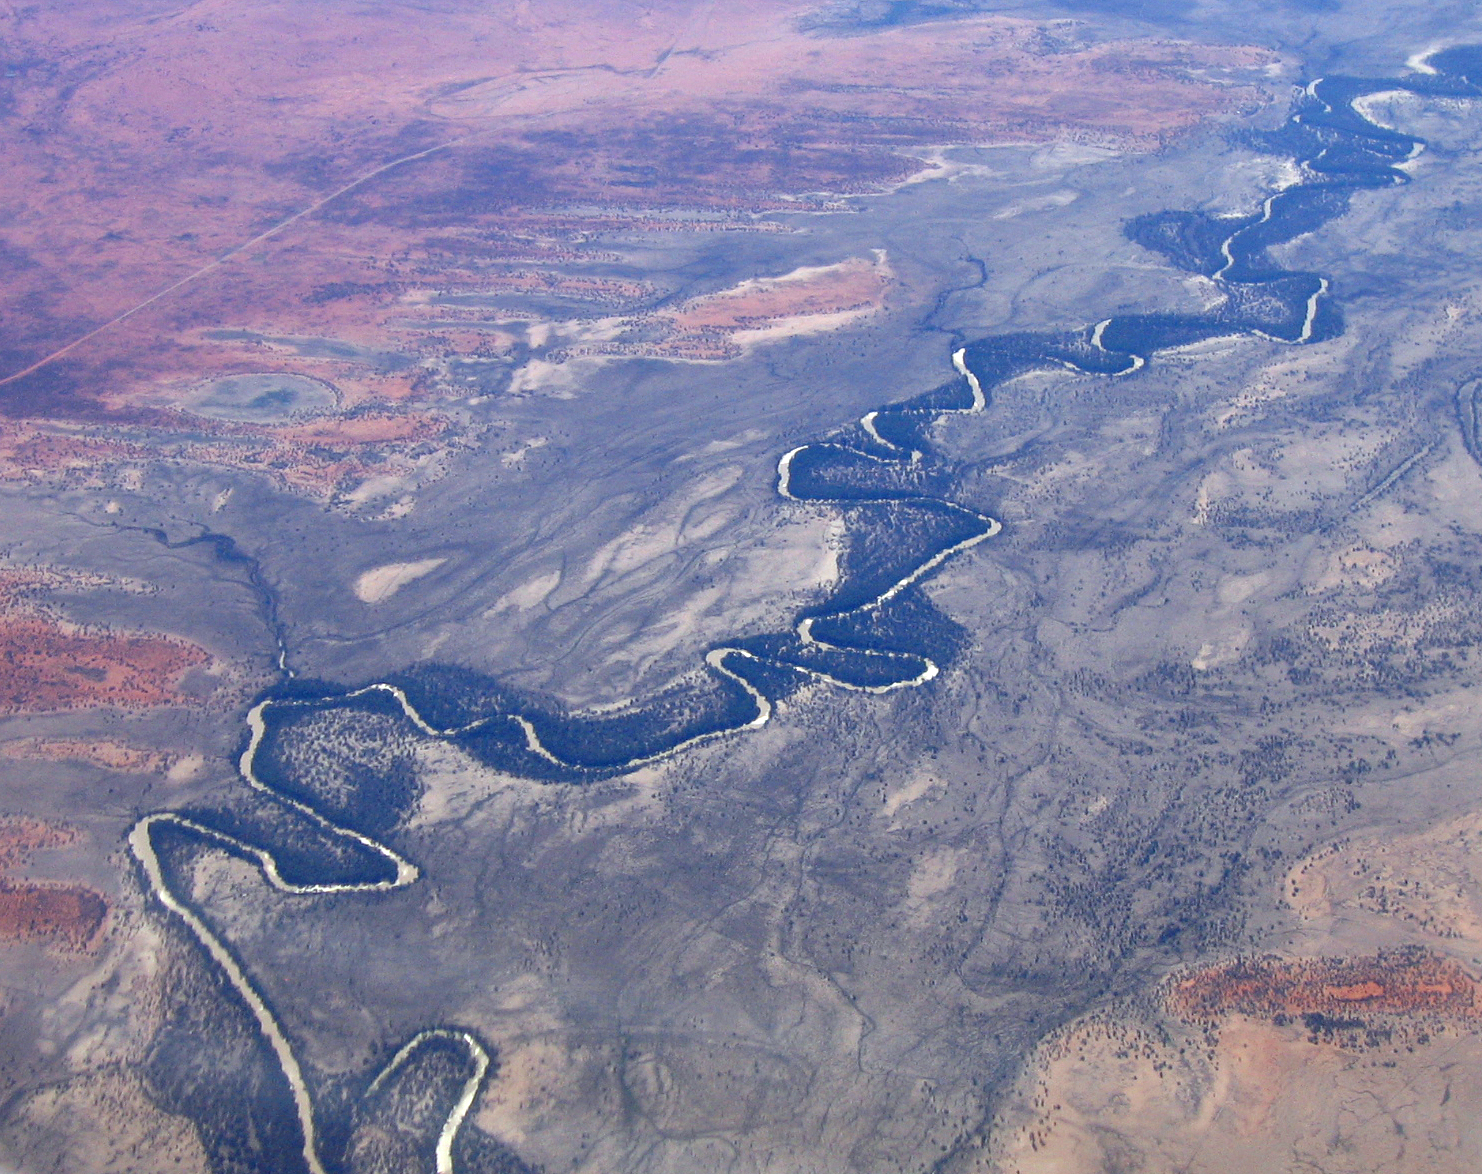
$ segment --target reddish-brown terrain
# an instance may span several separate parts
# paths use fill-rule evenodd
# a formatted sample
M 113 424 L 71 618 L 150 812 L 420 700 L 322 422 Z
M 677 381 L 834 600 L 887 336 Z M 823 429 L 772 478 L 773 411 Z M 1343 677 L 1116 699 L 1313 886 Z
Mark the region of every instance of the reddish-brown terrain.
M 75 950 L 91 944 L 106 915 L 109 905 L 101 895 L 82 885 L 20 881 L 0 877 L 0 940 L 41 940 Z M 35 851 L 68 846 L 78 838 L 75 830 L 24 818 L 4 818 L 0 820 L 0 869 L 8 871 L 27 863 Z
M 605 235 L 701 229 L 771 230 L 750 217 L 767 208 L 825 208 L 840 195 L 891 184 L 923 166 L 911 152 L 941 145 L 1084 139 L 1138 149 L 1256 97 L 1267 51 L 1154 42 L 1082 43 L 1075 25 L 983 16 L 842 37 L 808 31 L 809 5 L 773 0 L 715 17 L 702 3 L 489 5 L 457 0 L 424 22 L 411 4 L 178 4 L 126 0 L 116 5 L 52 4 L 17 10 L 11 23 L 0 137 L 9 215 L 0 234 L 0 412 L 12 420 L 0 438 L 0 476 L 40 479 L 166 447 L 169 457 L 255 469 L 316 496 L 398 469 L 408 452 L 371 452 L 358 430 L 325 436 L 182 417 L 170 407 L 205 376 L 264 370 L 312 375 L 338 388 L 339 409 L 424 402 L 408 431 L 424 437 L 445 390 L 439 371 L 450 356 L 506 354 L 513 340 L 488 327 L 456 327 L 429 294 L 553 290 L 611 313 L 649 299 L 645 283 L 570 271 L 572 259 Z M 293 341 L 316 336 L 354 345 L 366 356 L 312 357 Z M 734 349 L 679 332 L 678 356 L 727 358 Z M 42 424 L 56 420 L 112 422 L 106 437 Z
M 1267 957 L 1235 960 L 1200 969 L 1172 983 L 1167 993 L 1168 1006 L 1176 1014 L 1189 1020 L 1218 1020 L 1230 1014 L 1269 1016 L 1317 1015 L 1340 1019 L 1371 1013 L 1393 1015 L 1424 1014 L 1471 1020 L 1482 1016 L 1478 982 L 1456 962 L 1418 948 L 1404 948 L 1367 956 L 1295 960 Z
M 725 359 L 741 353 L 747 338 L 760 339 L 778 334 L 799 333 L 854 321 L 882 307 L 890 281 L 888 266 L 855 258 L 834 265 L 810 268 L 773 278 L 751 280 L 733 288 L 697 298 L 653 317 L 661 332 L 649 352 L 684 358 Z
M 153 636 L 86 632 L 40 618 L 11 618 L 0 620 L 0 713 L 47 711 L 103 705 L 138 708 L 186 701 L 177 686 L 180 675 L 211 660 L 205 651 L 176 640 Z
M 64 847 L 74 843 L 78 838 L 76 830 L 28 818 L 11 816 L 0 818 L 0 872 L 28 864 L 35 851 Z
M 0 573 L 0 713 L 42 712 L 99 706 L 138 708 L 190 702 L 190 697 L 179 689 L 179 679 L 187 670 L 209 664 L 212 658 L 204 649 L 179 639 L 160 635 L 92 630 L 64 621 L 30 600 L 31 593 L 62 585 L 87 585 L 88 578 L 29 567 Z
M 123 434 L 115 425 L 104 430 L 81 428 L 73 421 L 44 419 L 0 420 L 0 480 L 49 483 L 61 486 L 101 488 L 111 483 L 108 471 L 117 464 L 164 459 L 249 470 L 307 496 L 330 499 L 337 489 L 373 478 L 404 474 L 414 467 L 418 455 L 445 439 L 450 421 L 431 412 L 381 410 L 346 418 L 318 421 L 303 425 L 257 426 L 193 419 L 174 428 L 132 428 Z
M 30 738 L 0 744 L 0 754 L 12 759 L 66 762 L 77 762 L 107 770 L 134 772 L 151 772 L 166 769 L 176 761 L 172 755 L 156 751 L 147 750 L 110 740 L 90 741 Z
M 41 939 L 75 949 L 84 947 L 91 942 L 106 916 L 108 905 L 101 895 L 81 885 L 22 883 L 0 880 L 0 937 L 15 940 Z
M 625 357 L 657 357 L 696 362 L 722 362 L 743 354 L 749 345 L 772 339 L 839 329 L 883 309 L 892 279 L 883 255 L 875 259 L 853 258 L 832 265 L 807 267 L 773 277 L 754 279 L 653 312 L 622 316 L 574 319 L 541 325 L 550 360 L 563 361 L 582 356 Z

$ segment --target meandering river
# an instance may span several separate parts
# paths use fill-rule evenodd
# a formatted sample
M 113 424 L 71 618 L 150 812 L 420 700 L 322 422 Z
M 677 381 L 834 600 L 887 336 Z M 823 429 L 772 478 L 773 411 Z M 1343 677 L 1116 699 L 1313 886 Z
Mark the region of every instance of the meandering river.
M 986 412 L 996 386 L 1031 371 L 1059 367 L 1108 378 L 1132 375 L 1163 351 L 1222 336 L 1251 335 L 1289 346 L 1311 343 L 1340 334 L 1343 324 L 1324 275 L 1281 269 L 1268 251 L 1343 214 L 1355 193 L 1409 182 L 1404 166 L 1424 148 L 1423 141 L 1375 123 L 1362 113 L 1362 100 L 1388 90 L 1455 99 L 1482 95 L 1482 48 L 1457 47 L 1411 63 L 1415 72 L 1391 80 L 1338 76 L 1315 80 L 1299 95 L 1285 124 L 1266 145 L 1291 157 L 1296 178 L 1247 215 L 1173 211 L 1142 217 L 1128 226 L 1128 235 L 1181 270 L 1209 278 L 1224 296 L 1219 306 L 1203 314 L 1146 313 L 1112 316 L 1078 330 L 998 335 L 969 342 L 949 355 L 954 378 L 912 399 L 882 406 L 817 442 L 793 448 L 777 461 L 777 491 L 782 501 L 830 504 L 849 511 L 856 528 L 842 578 L 830 599 L 798 615 L 789 631 L 717 645 L 705 653 L 703 677 L 611 714 L 587 715 L 552 711 L 501 690 L 495 682 L 456 670 L 421 671 L 327 696 L 277 689 L 253 705 L 239 768 L 244 782 L 356 854 L 359 874 L 346 878 L 342 864 L 307 882 L 285 876 L 282 844 L 259 843 L 211 815 L 159 812 L 141 819 L 128 838 L 145 884 L 166 912 L 180 921 L 252 1014 L 288 1085 L 308 1174 L 327 1174 L 315 1102 L 292 1043 L 271 1007 L 223 937 L 174 885 L 159 853 L 162 833 L 230 852 L 260 869 L 268 884 L 290 896 L 396 890 L 418 882 L 419 868 L 324 802 L 286 771 L 276 745 L 305 713 L 356 708 L 399 714 L 424 736 L 454 742 L 485 763 L 532 777 L 572 782 L 629 771 L 712 739 L 742 735 L 773 720 L 778 702 L 807 682 L 874 693 L 924 686 L 940 675 L 953 650 L 919 585 L 943 564 L 1000 533 L 998 521 L 931 491 L 951 479 L 932 459 L 932 430 L 945 416 Z M 491 1051 L 471 1031 L 435 1025 L 413 1037 L 366 1087 L 371 1096 L 424 1044 L 436 1040 L 465 1050 L 470 1074 L 453 1100 L 436 1144 L 436 1170 L 452 1174 L 454 1140 L 492 1066 Z

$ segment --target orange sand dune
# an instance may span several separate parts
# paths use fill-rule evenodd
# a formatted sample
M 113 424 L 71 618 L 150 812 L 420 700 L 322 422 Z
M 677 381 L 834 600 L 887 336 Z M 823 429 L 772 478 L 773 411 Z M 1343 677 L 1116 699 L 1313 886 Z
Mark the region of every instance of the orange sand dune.
M 1421 949 L 1407 948 L 1366 956 L 1293 960 L 1268 957 L 1235 960 L 1203 968 L 1174 981 L 1167 990 L 1167 1005 L 1176 1014 L 1190 1020 L 1214 1020 L 1233 1013 L 1264 1016 L 1317 1014 L 1337 1018 L 1376 1014 L 1429 1014 L 1468 1019 L 1482 1017 L 1478 982 L 1457 963 Z

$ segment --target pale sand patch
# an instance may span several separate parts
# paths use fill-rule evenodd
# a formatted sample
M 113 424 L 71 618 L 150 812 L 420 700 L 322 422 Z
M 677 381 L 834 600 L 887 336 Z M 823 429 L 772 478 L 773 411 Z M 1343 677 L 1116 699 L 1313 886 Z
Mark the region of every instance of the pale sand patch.
M 918 861 L 909 879 L 905 907 L 908 925 L 930 926 L 938 918 L 934 915 L 935 899 L 951 892 L 960 867 L 966 855 L 963 849 L 940 847 L 927 852 Z
M 1190 662 L 1193 669 L 1202 672 L 1237 661 L 1253 635 L 1253 629 L 1243 621 L 1236 621 L 1232 630 L 1227 621 L 1213 625 L 1218 631 L 1211 639 L 1202 643 L 1197 653 Z
M 1272 578 L 1269 572 L 1263 571 L 1248 575 L 1229 576 L 1220 583 L 1216 592 L 1219 603 L 1226 607 L 1233 607 L 1245 603 L 1270 583 Z
M 1079 197 L 1079 193 L 1070 189 L 1063 189 L 1040 197 L 1018 201 L 993 214 L 992 219 L 997 220 L 1011 219 L 1027 213 L 1045 211 L 1067 206 Z
M 543 603 L 552 592 L 561 584 L 562 572 L 558 569 L 533 577 L 507 593 L 497 602 L 485 611 L 484 615 L 494 615 L 509 609 L 528 611 Z
M 607 542 L 592 555 L 577 585 L 582 591 L 602 581 L 622 576 L 658 559 L 668 556 L 699 535 L 694 525 L 688 525 L 697 505 L 721 497 L 740 481 L 746 471 L 742 465 L 727 465 L 693 482 L 686 493 L 666 504 L 663 516 L 633 524 L 626 531 Z M 732 519 L 724 516 L 720 523 L 712 523 L 711 532 Z
M 953 156 L 957 148 L 952 143 L 913 150 L 912 157 L 922 162 L 922 167 L 895 184 L 884 185 L 884 191 L 893 192 L 905 187 L 928 182 L 939 181 L 954 183 L 963 178 L 977 178 L 987 180 L 1001 179 L 1006 173 L 1002 170 L 987 165 L 961 162 Z M 1024 147 L 1034 145 L 1027 142 L 998 144 L 1007 147 Z
M 581 390 L 597 369 L 612 361 L 616 356 L 593 356 L 583 355 L 564 362 L 560 362 L 542 358 L 534 358 L 528 361 L 515 372 L 510 383 L 509 394 L 516 395 L 538 393 L 559 398 L 572 398 Z
M 767 326 L 735 331 L 731 336 L 733 342 L 744 350 L 769 342 L 838 330 L 869 317 L 876 312 L 874 306 L 828 313 L 803 314 L 776 319 Z
M 693 460 L 700 457 L 717 455 L 754 442 L 766 435 L 761 429 L 751 428 L 729 439 L 712 441 L 699 449 L 675 458 L 676 464 Z
M 168 768 L 166 775 L 167 779 L 172 782 L 186 782 L 196 777 L 204 767 L 205 763 L 204 756 L 198 753 L 192 753 L 181 758 Z
M 814 320 L 830 323 L 814 329 L 831 329 L 855 319 L 838 317 L 843 311 L 873 311 L 881 306 L 884 292 L 894 277 L 884 249 L 875 249 L 872 258 L 855 257 L 829 265 L 800 267 L 785 274 L 748 279 L 728 288 L 698 297 L 662 314 L 682 330 L 714 329 L 752 333 L 752 329 L 787 323 L 799 324 Z M 805 328 L 793 325 L 794 332 Z
M 507 467 L 515 467 L 521 465 L 529 453 L 546 446 L 548 442 L 545 437 L 534 437 L 516 448 L 501 455 L 501 463 Z
M 408 478 L 400 473 L 369 477 L 354 489 L 345 495 L 344 500 L 347 505 L 360 506 L 379 498 L 383 498 L 406 488 L 409 483 Z
M 448 560 L 443 557 L 389 564 L 366 571 L 357 578 L 353 587 L 354 593 L 362 602 L 373 605 L 384 601 L 408 584 L 432 572 Z
M 416 502 L 410 495 L 406 495 L 386 507 L 379 516 L 379 520 L 398 520 L 411 514 L 415 508 Z
M 893 819 L 901 809 L 921 799 L 944 786 L 941 780 L 930 774 L 921 774 L 897 788 L 890 791 L 884 800 L 883 813 L 886 818 Z

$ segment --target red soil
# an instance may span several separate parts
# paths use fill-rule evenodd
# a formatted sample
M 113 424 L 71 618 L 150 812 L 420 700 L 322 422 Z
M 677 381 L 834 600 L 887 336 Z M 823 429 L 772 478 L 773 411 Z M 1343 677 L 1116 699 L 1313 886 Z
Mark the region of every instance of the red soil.
M 146 635 L 120 635 L 69 630 L 54 621 L 36 617 L 0 618 L 0 713 L 39 712 L 98 706 L 137 708 L 185 702 L 189 699 L 176 688 L 179 676 L 190 668 L 208 663 L 211 658 L 203 649 L 178 640 Z
M 819 268 L 782 278 L 749 282 L 742 286 L 698 298 L 662 315 L 681 330 L 706 329 L 741 329 L 765 325 L 776 320 L 801 315 L 826 314 L 881 306 L 889 278 L 881 268 L 858 258 L 835 265 Z
M 79 838 L 74 829 L 27 818 L 13 817 L 0 817 L 0 870 L 7 870 L 28 863 L 34 851 L 69 846 Z
M 109 909 L 105 897 L 82 885 L 17 881 L 0 878 L 0 940 L 43 940 L 75 950 L 91 945 Z M 34 851 L 66 846 L 78 839 L 75 830 L 24 818 L 0 818 L 0 868 L 9 869 L 26 863 Z
M 108 482 L 102 475 L 112 464 L 165 458 L 251 470 L 311 497 L 330 498 L 335 492 L 374 477 L 399 475 L 413 469 L 413 458 L 423 445 L 442 439 L 448 422 L 427 412 L 409 412 L 400 416 L 383 415 L 313 422 L 302 425 L 253 427 L 191 419 L 188 433 L 168 434 L 156 429 L 138 431 L 122 440 L 114 426 L 100 432 L 46 421 L 0 421 L 0 480 L 100 488 Z
M 0 880 L 0 937 L 15 940 L 42 939 L 74 949 L 84 948 L 92 942 L 107 913 L 108 903 L 99 893 L 80 885 L 23 883 Z
M 62 621 L 37 601 L 47 589 L 61 586 L 84 587 L 100 585 L 107 580 L 40 567 L 0 570 L 0 713 L 40 712 L 108 705 L 129 708 L 186 703 L 192 700 L 178 689 L 178 678 L 189 669 L 209 663 L 212 657 L 201 647 L 172 637 L 89 630 Z
M 1256 50 L 1137 42 L 1066 44 L 1069 27 L 986 16 L 840 38 L 801 32 L 802 0 L 735 0 L 719 9 L 691 0 L 635 5 L 568 0 L 502 5 L 453 0 L 429 9 L 399 0 L 178 4 L 138 0 L 103 5 L 59 0 L 18 10 L 9 28 L 0 145 L 10 209 L 0 260 L 0 411 L 14 418 L 106 419 L 180 431 L 181 418 L 158 408 L 204 375 L 271 369 L 331 378 L 348 403 L 432 395 L 434 359 L 498 348 L 485 334 L 433 332 L 417 324 L 417 294 L 540 284 L 532 267 L 555 272 L 598 233 L 754 227 L 747 214 L 766 208 L 826 206 L 831 196 L 894 182 L 915 168 L 911 151 L 940 144 L 1088 138 L 1138 148 L 1258 96 L 1267 54 Z M 204 335 L 219 327 L 332 338 L 428 360 L 430 367 L 390 374 L 373 361 L 327 360 Z M 350 447 L 318 467 L 300 445 L 266 458 L 250 446 L 223 448 L 215 458 L 250 467 L 310 466 L 286 480 L 319 486 L 356 465 Z M 25 458 L 43 468 L 95 456 L 101 443 L 159 444 L 158 434 L 112 435 L 83 447 L 32 436 Z M 639 291 L 620 286 L 588 290 L 599 306 Z M 286 442 L 258 429 L 262 446 Z
M 1371 1013 L 1401 1015 L 1428 1014 L 1467 1019 L 1482 1017 L 1478 982 L 1457 963 L 1420 949 L 1403 949 L 1356 957 L 1291 960 L 1269 957 L 1236 960 L 1203 968 L 1174 981 L 1165 995 L 1172 1012 L 1189 1020 L 1217 1020 L 1233 1013 L 1264 1016 L 1320 1014 L 1338 1019 Z

